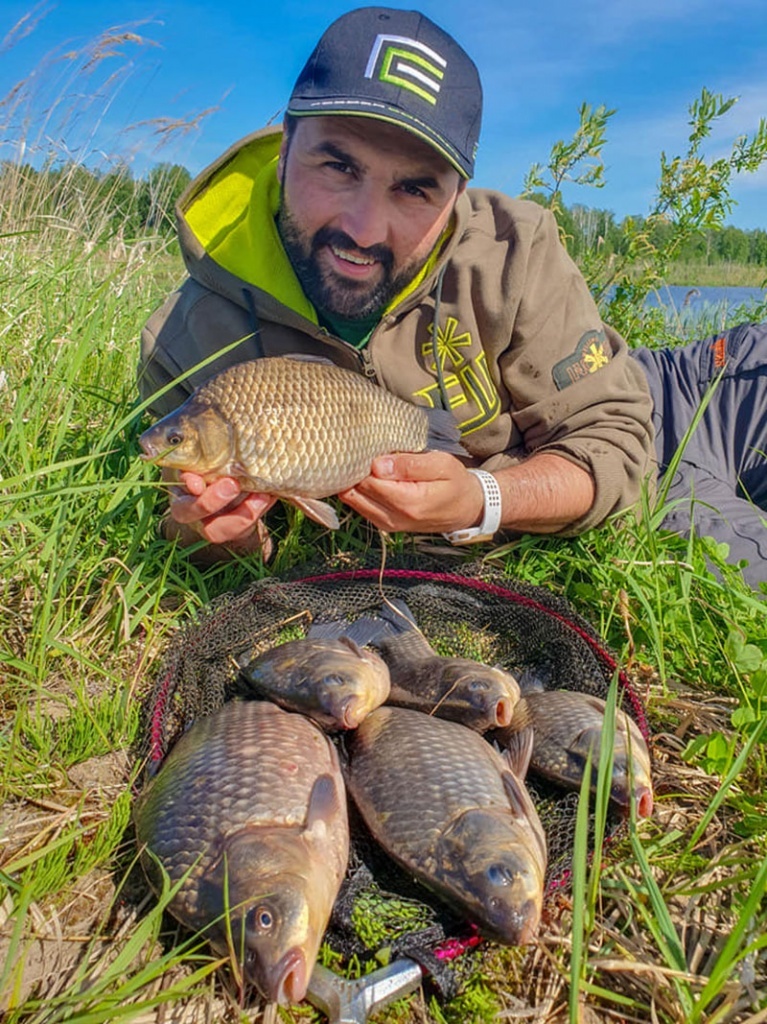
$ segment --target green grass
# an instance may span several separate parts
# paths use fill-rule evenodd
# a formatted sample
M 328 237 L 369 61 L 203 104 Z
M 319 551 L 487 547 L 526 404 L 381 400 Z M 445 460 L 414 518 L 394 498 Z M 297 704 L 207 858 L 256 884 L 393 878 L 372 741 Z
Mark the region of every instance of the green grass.
M 164 500 L 153 471 L 138 460 L 136 438 L 142 421 L 135 409 L 133 375 L 139 326 L 167 288 L 167 257 L 160 246 L 138 275 L 52 237 L 43 269 L 24 251 L 11 254 L 25 287 L 13 288 L 0 325 L 6 381 L 0 396 L 8 420 L 0 435 L 1 494 L 0 601 L 6 612 L 0 636 L 0 782 L 3 800 L 26 823 L 21 833 L 3 831 L 0 901 L 8 911 L 5 930 L 9 966 L 34 942 L 34 907 L 57 919 L 84 880 L 100 874 L 124 880 L 132 839 L 129 818 L 140 705 L 152 678 L 152 668 L 173 633 L 211 599 L 264 574 L 259 560 L 198 571 L 183 552 L 158 539 L 155 525 Z M 610 849 L 600 873 L 586 857 L 583 834 L 576 849 L 574 898 L 544 930 L 545 961 L 519 951 L 495 951 L 454 1003 L 418 1010 L 420 996 L 400 1004 L 390 1019 L 493 1020 L 506 999 L 533 999 L 533 977 L 570 1001 L 572 1021 L 582 1003 L 639 1020 L 737 1020 L 745 997 L 732 995 L 732 977 L 760 955 L 765 874 L 758 851 L 767 831 L 762 705 L 767 677 L 767 628 L 763 604 L 743 586 L 710 542 L 664 536 L 652 527 L 660 513 L 649 508 L 643 523 L 624 515 L 603 530 L 570 541 L 528 537 L 486 553 L 489 565 L 565 595 L 632 667 L 647 673 L 650 720 L 664 737 L 691 716 L 683 744 L 659 747 L 679 773 L 678 789 L 659 794 L 658 809 L 672 821 L 680 803 L 681 825 L 665 833 L 653 822 L 632 829 L 630 843 Z M 237 1001 L 195 944 L 164 943 L 159 958 L 145 960 L 147 943 L 159 941 L 160 917 L 150 901 L 132 921 L 118 955 L 84 997 L 81 977 L 97 968 L 114 940 L 113 910 L 107 902 L 88 926 L 89 939 L 48 1012 L 41 1009 L 46 987 L 25 989 L 16 967 L 7 967 L 0 996 L 13 1021 L 62 1020 L 142 1019 L 156 1004 L 159 978 L 172 977 L 162 1002 Z M 378 538 L 353 517 L 332 537 L 290 510 L 277 514 L 277 553 L 272 571 L 286 570 L 324 553 L 363 555 Z M 680 899 L 702 900 L 713 884 L 728 937 L 720 963 L 699 976 L 686 965 Z M 124 755 L 107 799 L 71 773 L 121 751 Z M 705 842 L 727 866 L 729 881 L 710 881 L 711 859 L 698 853 Z M 696 696 L 720 702 L 716 715 L 694 727 Z M 636 950 L 657 966 L 657 975 L 634 974 Z M 707 572 L 705 554 L 721 562 L 723 583 Z M 537 973 L 514 968 L 519 957 L 533 958 Z M 702 798 L 695 787 L 713 777 L 716 786 Z M 407 551 L 412 542 L 397 537 L 394 550 Z

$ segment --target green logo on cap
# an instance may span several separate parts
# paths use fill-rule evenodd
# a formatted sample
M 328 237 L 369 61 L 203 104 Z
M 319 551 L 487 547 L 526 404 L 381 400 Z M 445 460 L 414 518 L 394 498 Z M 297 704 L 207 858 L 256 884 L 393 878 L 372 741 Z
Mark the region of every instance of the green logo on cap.
M 380 65 L 377 76 L 379 80 L 401 87 L 413 93 L 432 105 L 436 104 L 447 62 L 437 52 L 417 41 L 406 37 L 378 35 L 374 44 L 366 68 L 365 77 L 372 78 L 380 57 Z

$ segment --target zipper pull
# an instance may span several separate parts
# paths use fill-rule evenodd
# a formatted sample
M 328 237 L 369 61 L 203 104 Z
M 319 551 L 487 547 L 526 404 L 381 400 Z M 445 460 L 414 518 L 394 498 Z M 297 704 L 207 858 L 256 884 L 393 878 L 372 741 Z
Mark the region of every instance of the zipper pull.
M 376 371 L 372 363 L 367 347 L 359 351 L 359 355 L 363 373 L 366 378 L 377 384 L 378 382 Z

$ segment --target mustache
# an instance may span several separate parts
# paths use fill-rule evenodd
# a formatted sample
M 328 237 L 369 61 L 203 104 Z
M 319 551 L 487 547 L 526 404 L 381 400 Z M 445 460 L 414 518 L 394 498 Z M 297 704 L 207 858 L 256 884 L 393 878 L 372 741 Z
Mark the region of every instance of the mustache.
M 312 249 L 315 254 L 321 247 L 328 246 L 355 252 L 374 259 L 382 265 L 388 272 L 393 265 L 394 261 L 393 253 L 386 245 L 378 244 L 368 247 L 361 246 L 350 236 L 343 231 L 323 226 L 314 236 L 312 240 Z

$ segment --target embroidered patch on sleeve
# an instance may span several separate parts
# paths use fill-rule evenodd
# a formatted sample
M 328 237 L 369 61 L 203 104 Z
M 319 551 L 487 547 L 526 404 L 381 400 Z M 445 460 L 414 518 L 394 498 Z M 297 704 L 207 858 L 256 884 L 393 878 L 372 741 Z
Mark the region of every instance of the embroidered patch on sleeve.
M 611 355 L 610 348 L 604 330 L 589 330 L 582 336 L 574 352 L 569 356 L 555 364 L 552 370 L 552 375 L 558 390 L 562 390 L 587 376 L 596 372 L 610 361 Z
M 727 359 L 727 338 L 725 334 L 716 338 L 711 347 L 713 351 L 714 361 L 714 369 L 721 369 L 726 365 Z

